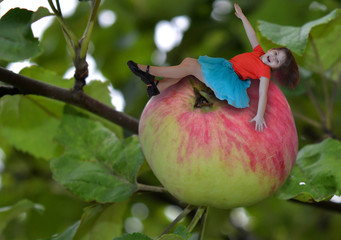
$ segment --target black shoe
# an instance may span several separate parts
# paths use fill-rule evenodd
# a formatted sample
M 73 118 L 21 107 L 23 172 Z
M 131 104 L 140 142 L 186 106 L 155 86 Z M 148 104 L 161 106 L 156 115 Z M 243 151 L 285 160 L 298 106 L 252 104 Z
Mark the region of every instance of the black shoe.
M 143 71 L 139 69 L 136 63 L 130 60 L 130 61 L 127 62 L 127 64 L 130 69 L 136 76 L 140 77 L 143 82 L 148 85 L 149 84 L 153 81 L 155 77 L 152 75 L 148 73 L 149 67 L 146 72 Z
M 157 87 L 155 86 L 149 85 L 147 88 L 147 93 L 149 97 L 150 97 L 160 94 L 160 93 Z
M 150 86 L 148 86 L 147 89 L 147 95 L 150 97 L 154 96 L 154 91 L 152 87 Z
M 155 77 L 153 75 L 149 74 L 149 66 L 147 66 L 147 68 L 146 72 L 143 71 L 139 69 L 136 63 L 130 60 L 130 61 L 127 62 L 127 64 L 131 71 L 143 81 L 147 86 L 147 93 L 149 97 L 151 97 L 159 94 L 160 93 L 154 81 Z

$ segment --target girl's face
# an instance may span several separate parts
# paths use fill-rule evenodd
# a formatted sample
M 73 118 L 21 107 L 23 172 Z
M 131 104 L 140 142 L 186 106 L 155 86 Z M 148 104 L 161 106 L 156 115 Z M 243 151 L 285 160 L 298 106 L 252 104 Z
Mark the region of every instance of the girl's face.
M 270 49 L 263 55 L 261 57 L 262 62 L 270 67 L 274 69 L 278 68 L 284 63 L 286 59 L 286 55 L 284 51 L 276 49 Z

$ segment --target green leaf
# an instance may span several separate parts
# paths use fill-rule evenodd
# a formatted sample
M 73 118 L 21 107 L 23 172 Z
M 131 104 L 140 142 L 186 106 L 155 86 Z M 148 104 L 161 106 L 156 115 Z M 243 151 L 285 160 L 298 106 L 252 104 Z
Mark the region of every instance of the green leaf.
M 54 175 L 54 179 L 63 185 L 81 198 L 86 201 L 96 201 L 102 203 L 115 202 L 119 202 L 128 198 L 138 189 L 135 181 L 136 175 L 144 159 L 137 137 L 135 136 L 122 140 L 118 139 L 115 135 L 101 124 L 92 120 L 67 105 L 65 110 L 59 131 L 55 140 L 65 146 L 65 150 L 64 155 L 51 161 L 51 169 Z
M 340 73 L 340 69 L 335 65 L 340 62 L 341 52 L 341 45 L 338 43 L 341 36 L 341 9 L 335 9 L 327 15 L 319 19 L 307 23 L 300 27 L 288 26 L 283 26 L 263 21 L 259 21 L 259 29 L 264 38 L 273 42 L 270 44 L 264 41 L 265 47 L 273 47 L 274 44 L 287 47 L 300 56 L 297 59 L 300 65 L 305 68 L 318 73 L 320 69 L 328 70 L 333 67 L 333 69 L 337 75 Z
M 64 103 L 42 97 L 30 95 L 18 95 L 14 96 L 8 96 L 1 99 L 0 106 L 0 122 L 2 130 L 1 132 L 3 137 L 13 146 L 21 151 L 29 153 L 38 158 L 42 158 L 47 160 L 59 156 L 62 152 L 62 147 L 57 143 L 53 139 L 58 128 L 63 111 Z M 32 67 L 21 70 L 20 74 L 51 84 L 62 87 L 71 87 L 73 82 L 64 80 L 53 72 L 37 67 Z
M 317 72 L 322 67 L 325 71 L 330 69 L 336 74 L 340 75 L 340 70 L 339 66 L 341 58 L 341 45 L 339 44 L 341 35 L 341 9 L 337 9 L 331 13 L 335 12 L 335 17 L 327 23 L 319 25 L 313 28 L 310 33 L 311 38 L 309 39 L 307 47 L 305 52 L 301 61 L 301 65 L 307 69 Z M 320 62 L 317 58 L 314 47 L 315 45 Z
M 53 14 L 49 12 L 49 10 L 48 9 L 43 7 L 39 7 L 36 12 L 34 12 L 31 19 L 31 23 L 33 23 L 47 16 L 52 16 Z
M 186 231 L 186 227 L 182 226 L 178 226 L 174 231 L 174 233 L 165 234 L 156 239 L 161 240 L 182 240 L 189 239 L 191 235 L 191 234 Z M 152 239 L 143 234 L 139 233 L 134 233 L 132 234 L 125 234 L 120 237 L 115 238 L 112 240 L 150 240 Z
M 11 61 L 18 61 L 38 56 L 42 53 L 42 49 L 40 48 L 38 39 L 34 37 L 31 28 L 31 24 L 35 21 L 45 16 L 49 15 L 48 9 L 41 8 L 35 13 L 26 9 L 14 8 L 7 12 L 0 20 L 0 60 Z
M 74 240 L 111 240 L 115 237 L 120 236 L 122 233 L 124 216 L 127 206 L 127 202 L 123 202 L 121 203 L 105 205 L 101 205 L 93 206 L 86 208 L 81 220 L 81 223 L 73 239 Z
M 37 66 L 31 66 L 26 68 L 25 68 L 20 71 L 20 74 L 30 78 L 50 84 L 56 86 L 66 88 L 71 88 L 73 85 L 73 81 L 62 78 L 62 77 L 53 71 Z
M 182 225 L 178 226 L 177 226 L 174 231 L 175 234 L 179 235 L 183 238 L 185 239 L 189 239 L 191 237 L 191 233 L 187 231 L 186 227 Z
M 1 218 L 0 225 L 0 233 L 1 233 L 9 222 L 28 210 L 33 209 L 40 211 L 40 212 L 44 210 L 43 206 L 34 203 L 28 200 L 21 200 L 21 201 L 12 206 L 0 208 L 0 220 Z
M 134 233 L 132 234 L 125 234 L 119 237 L 112 239 L 115 240 L 152 240 L 152 239 L 145 235 L 141 233 Z
M 84 92 L 93 98 L 113 108 L 115 108 L 114 107 L 111 102 L 110 92 L 108 88 L 109 84 L 109 82 L 105 82 L 105 83 L 98 81 L 92 81 L 88 84 L 84 86 Z M 99 116 L 86 111 L 83 112 L 92 117 L 90 118 L 100 122 L 105 126 L 115 133 L 118 137 L 122 138 L 123 136 L 123 131 L 122 127 L 111 122 Z
M 0 121 L 2 129 L 1 133 L 8 143 L 17 149 L 30 154 L 38 158 L 42 158 L 47 160 L 60 154 L 62 150 L 61 146 L 54 142 L 53 143 L 53 138 L 58 126 L 60 117 L 58 113 L 58 103 L 51 100 L 48 100 L 41 97 L 31 96 L 14 96 L 12 97 L 7 97 L 1 100 L 0 109 Z
M 87 94 L 91 96 L 97 100 L 110 106 L 113 107 L 111 103 L 111 101 L 110 92 L 108 88 L 109 86 L 109 82 L 106 82 L 104 83 L 100 81 L 91 81 L 89 84 L 85 85 L 84 90 Z
M 299 151 L 296 164 L 290 176 L 284 185 L 277 194 L 278 198 L 287 200 L 292 198 L 306 202 L 316 202 L 328 200 L 334 195 L 341 195 L 341 164 L 340 160 L 341 152 L 341 142 L 333 139 L 327 139 L 322 142 L 317 144 L 309 145 Z
M 18 95 L 14 96 L 7 96 L 1 99 L 0 104 L 0 123 L 2 130 L 0 134 L 6 139 L 6 141 L 17 149 L 30 154 L 38 158 L 49 160 L 58 156 L 62 153 L 62 147 L 53 140 L 61 120 L 63 114 L 65 103 L 43 97 L 31 95 Z M 23 69 L 20 74 L 34 79 L 60 87 L 69 88 L 73 87 L 73 81 L 64 79 L 53 72 L 36 66 Z M 91 96 L 110 105 L 110 96 L 106 83 L 92 82 L 85 87 L 85 92 Z M 102 123 L 116 133 L 120 138 L 122 135 L 122 127 L 115 124 L 88 112 L 84 111 L 93 119 Z
M 61 234 L 56 237 L 54 237 L 46 240 L 73 240 L 74 237 L 80 224 L 80 221 L 77 221 L 76 223 L 71 226 Z
M 275 43 L 284 46 L 286 46 L 293 51 L 300 55 L 302 55 L 304 52 L 308 42 L 309 35 L 312 29 L 317 26 L 324 24 L 326 24 L 330 22 L 340 15 L 340 10 L 335 10 L 327 15 L 319 19 L 309 22 L 305 24 L 301 27 L 287 26 L 283 26 L 263 21 L 259 21 L 259 29 L 263 36 Z
M 181 236 L 173 233 L 170 234 L 167 234 L 163 235 L 159 238 L 157 239 L 160 240 L 184 240 L 186 239 Z

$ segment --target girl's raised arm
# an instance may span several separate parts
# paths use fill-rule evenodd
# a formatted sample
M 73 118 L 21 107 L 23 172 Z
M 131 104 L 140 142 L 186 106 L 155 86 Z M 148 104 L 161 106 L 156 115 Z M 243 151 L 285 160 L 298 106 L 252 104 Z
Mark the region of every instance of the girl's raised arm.
M 243 25 L 252 48 L 255 48 L 258 44 L 259 46 L 258 38 L 257 40 L 256 34 L 252 26 L 249 22 L 248 20 L 243 13 L 240 7 L 236 2 L 234 5 L 235 11 L 235 14 L 238 18 L 242 20 Z

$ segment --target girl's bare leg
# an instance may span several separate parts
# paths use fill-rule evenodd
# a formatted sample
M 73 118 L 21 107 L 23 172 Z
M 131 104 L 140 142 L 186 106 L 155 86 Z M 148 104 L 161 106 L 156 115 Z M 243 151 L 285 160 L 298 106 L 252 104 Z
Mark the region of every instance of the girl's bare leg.
M 182 78 L 165 78 L 161 80 L 160 80 L 157 86 L 157 87 L 159 90 L 161 92 L 167 88 L 179 82 Z
M 178 79 L 178 80 L 189 75 L 193 75 L 201 81 L 203 81 L 201 66 L 197 59 L 191 58 L 185 58 L 182 62 L 182 63 L 176 66 L 164 67 L 150 66 L 149 71 L 149 73 L 155 76 L 162 77 L 166 78 L 165 79 L 160 81 L 160 85 L 164 80 L 168 81 L 168 79 Z M 146 71 L 147 67 L 146 65 L 142 65 L 138 64 L 138 66 L 142 71 Z M 174 85 L 177 81 L 171 81 L 174 83 L 170 85 Z

